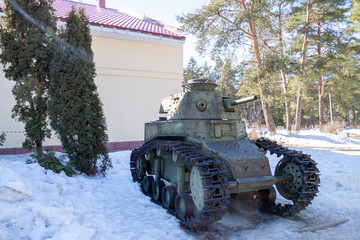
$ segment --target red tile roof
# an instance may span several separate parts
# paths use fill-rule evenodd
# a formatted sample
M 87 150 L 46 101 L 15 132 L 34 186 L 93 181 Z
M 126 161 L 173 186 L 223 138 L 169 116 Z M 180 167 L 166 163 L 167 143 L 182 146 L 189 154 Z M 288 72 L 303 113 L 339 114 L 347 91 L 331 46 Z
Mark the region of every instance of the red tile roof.
M 68 12 L 71 10 L 72 6 L 79 7 L 83 7 L 89 18 L 90 25 L 95 25 L 125 30 L 150 34 L 172 38 L 179 39 L 185 39 L 185 34 L 181 31 L 175 28 L 166 26 L 156 21 L 156 20 L 144 17 L 143 19 L 127 14 L 115 9 L 105 8 L 101 8 L 98 6 L 87 4 L 75 2 L 68 0 L 54 0 L 53 4 L 53 8 L 55 9 L 57 17 L 62 20 L 65 20 Z M 4 5 L 3 0 L 0 0 L 0 10 L 1 12 Z

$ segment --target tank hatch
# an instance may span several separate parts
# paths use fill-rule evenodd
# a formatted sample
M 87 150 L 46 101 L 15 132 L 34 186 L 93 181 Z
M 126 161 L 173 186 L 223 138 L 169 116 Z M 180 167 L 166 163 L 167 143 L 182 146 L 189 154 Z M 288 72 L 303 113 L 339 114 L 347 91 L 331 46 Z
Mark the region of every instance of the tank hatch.
M 217 84 L 210 80 L 206 79 L 191 79 L 193 80 L 189 80 L 186 84 L 182 85 L 184 92 L 201 91 L 214 91 L 217 86 Z

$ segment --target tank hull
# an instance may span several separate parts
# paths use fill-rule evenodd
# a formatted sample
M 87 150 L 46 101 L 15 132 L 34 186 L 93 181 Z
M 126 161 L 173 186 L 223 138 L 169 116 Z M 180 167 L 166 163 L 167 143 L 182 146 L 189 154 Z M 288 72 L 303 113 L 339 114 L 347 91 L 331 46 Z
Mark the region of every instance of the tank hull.
M 184 141 L 197 144 L 201 149 L 205 153 L 214 155 L 223 162 L 228 172 L 228 177 L 229 181 L 235 181 L 236 179 L 253 177 L 270 176 L 271 172 L 268 160 L 262 151 L 253 143 L 248 139 L 243 121 L 227 120 L 169 120 L 167 121 L 156 121 L 145 124 L 145 143 L 154 139 L 180 139 Z

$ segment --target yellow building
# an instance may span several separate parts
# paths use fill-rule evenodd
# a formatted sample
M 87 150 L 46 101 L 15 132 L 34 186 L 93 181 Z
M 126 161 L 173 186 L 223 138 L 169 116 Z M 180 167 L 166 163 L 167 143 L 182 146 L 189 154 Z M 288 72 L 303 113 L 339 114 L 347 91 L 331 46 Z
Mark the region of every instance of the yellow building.
M 55 0 L 53 6 L 59 19 L 59 24 L 63 24 L 66 17 L 66 13 L 70 11 L 72 5 L 84 8 L 89 17 L 93 42 L 92 43 L 97 73 L 96 82 L 99 94 L 102 101 L 107 124 L 109 140 L 108 151 L 130 149 L 142 144 L 145 122 L 158 119 L 159 104 L 162 98 L 170 94 L 181 91 L 181 84 L 183 63 L 183 46 L 186 36 L 180 31 L 160 23 L 155 20 L 144 17 L 140 18 L 114 9 L 105 8 L 105 0 L 99 0 L 99 6 L 77 3 L 65 0 Z M 13 82 L 6 79 L 1 68 L 0 75 L 0 132 L 6 132 L 6 140 L 4 146 L 0 148 L 0 154 L 11 154 L 27 152 L 21 146 L 24 139 L 24 125 L 11 118 L 11 110 L 15 103 L 14 97 L 11 93 Z M 44 146 L 59 146 L 61 142 L 53 135 L 53 139 L 48 139 L 44 142 Z M 0 12 L 2 16 L 3 1 L 0 0 Z M 55 151 L 60 149 L 58 147 L 54 147 Z

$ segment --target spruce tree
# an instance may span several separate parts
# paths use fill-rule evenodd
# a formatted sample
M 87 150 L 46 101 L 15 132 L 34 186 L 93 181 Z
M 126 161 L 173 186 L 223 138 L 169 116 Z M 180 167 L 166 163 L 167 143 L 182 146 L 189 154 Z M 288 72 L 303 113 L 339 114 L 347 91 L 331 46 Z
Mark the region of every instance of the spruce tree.
M 226 59 L 224 64 L 220 67 L 219 72 L 220 70 L 220 76 L 217 83 L 218 85 L 217 90 L 230 97 L 235 97 L 237 91 L 236 88 L 238 86 L 237 77 L 238 72 L 237 69 L 232 66 L 232 62 L 231 59 Z
M 3 145 L 6 139 L 6 134 L 4 133 L 3 132 L 0 136 L 0 146 L 4 146 Z
M 66 24 L 66 29 L 59 34 L 60 40 L 53 43 L 54 57 L 51 63 L 49 95 L 49 113 L 51 125 L 60 138 L 63 147 L 66 151 L 71 163 L 78 170 L 89 175 L 95 174 L 98 168 L 103 172 L 111 166 L 111 162 L 105 145 L 108 139 L 106 132 L 106 125 L 101 103 L 94 80 L 95 76 L 95 64 L 93 60 L 93 53 L 91 47 L 91 39 L 89 22 L 83 8 L 77 11 L 73 8 L 67 17 Z
M 202 74 L 201 73 L 201 68 L 198 67 L 197 62 L 193 57 L 191 57 L 186 67 L 184 68 L 183 73 L 183 83 L 187 83 L 188 80 L 200 78 Z
M 206 61 L 205 62 L 200 68 L 200 74 L 201 78 L 208 79 L 212 81 L 216 82 L 217 78 L 217 76 L 215 76 L 215 73 L 211 65 L 210 67 Z
M 15 98 L 16 103 L 12 110 L 12 117 L 25 124 L 26 138 L 22 146 L 29 149 L 36 148 L 38 154 L 42 154 L 42 143 L 45 137 L 49 137 L 50 132 L 47 126 L 47 103 L 46 91 L 48 83 L 49 67 L 49 63 L 51 60 L 51 51 L 49 51 L 49 47 L 51 39 L 51 33 L 55 31 L 56 27 L 56 23 L 52 7 L 52 0 L 5 0 L 3 9 L 4 13 L 4 23 L 0 28 L 0 47 L 1 51 L 0 58 L 1 64 L 3 65 L 6 78 L 15 82 L 12 92 Z

